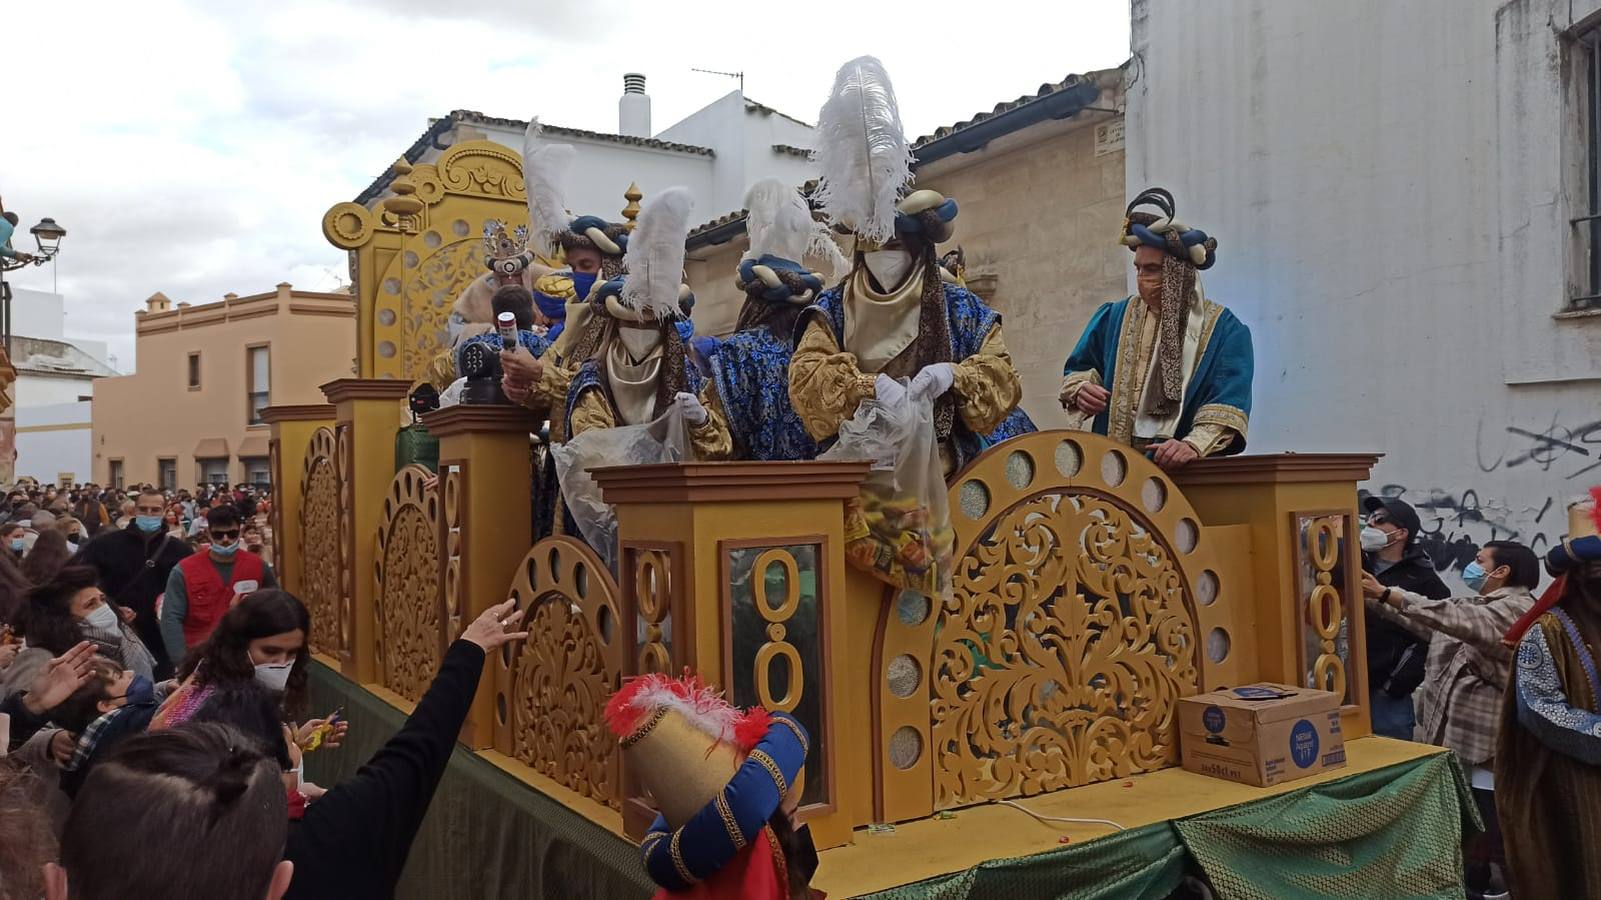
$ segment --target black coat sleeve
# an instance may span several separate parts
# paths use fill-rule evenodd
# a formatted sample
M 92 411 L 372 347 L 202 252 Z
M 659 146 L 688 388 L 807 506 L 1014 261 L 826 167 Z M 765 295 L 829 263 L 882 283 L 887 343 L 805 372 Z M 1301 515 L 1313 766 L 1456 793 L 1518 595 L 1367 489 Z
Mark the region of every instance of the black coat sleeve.
M 447 651 L 438 674 L 403 726 L 363 767 L 307 807 L 303 820 L 290 828 L 285 855 L 296 867 L 287 898 L 391 898 L 412 842 L 453 751 L 481 677 L 486 654 L 476 644 L 458 639 Z

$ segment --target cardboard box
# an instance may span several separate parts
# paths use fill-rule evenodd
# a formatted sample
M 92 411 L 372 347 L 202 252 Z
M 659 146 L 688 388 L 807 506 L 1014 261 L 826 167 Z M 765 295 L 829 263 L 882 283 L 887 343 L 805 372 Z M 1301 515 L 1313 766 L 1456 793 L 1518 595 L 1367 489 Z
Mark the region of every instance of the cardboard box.
M 1182 767 L 1192 772 L 1263 787 L 1301 778 L 1346 765 L 1337 694 L 1269 682 L 1182 698 L 1178 704 Z

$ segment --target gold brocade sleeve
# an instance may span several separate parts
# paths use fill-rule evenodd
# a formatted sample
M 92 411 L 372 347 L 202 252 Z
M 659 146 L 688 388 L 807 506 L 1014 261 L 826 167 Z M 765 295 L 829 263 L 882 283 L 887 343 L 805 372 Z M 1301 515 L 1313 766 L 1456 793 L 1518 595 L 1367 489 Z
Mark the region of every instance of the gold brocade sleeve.
M 427 365 L 418 380 L 416 384 L 426 383 L 430 384 L 437 390 L 442 392 L 458 378 L 453 350 L 447 348 L 436 355 Z
M 552 351 L 548 351 L 541 359 L 542 365 L 541 375 L 524 401 L 524 406 L 537 412 L 547 412 L 565 405 L 568 392 L 575 370 L 567 366 L 565 361 Z
M 567 436 L 572 437 L 589 430 L 615 427 L 615 420 L 610 408 L 599 389 L 583 391 L 574 407 L 570 419 L 567 424 Z
M 814 320 L 808 323 L 789 365 L 789 395 L 792 404 L 809 434 L 816 440 L 823 440 L 836 435 L 841 424 L 851 418 L 862 400 L 875 394 L 874 377 L 861 372 L 854 354 L 843 352 L 826 326 L 820 321 Z
M 1234 430 L 1218 424 L 1197 424 L 1182 440 L 1190 445 L 1203 457 L 1213 456 L 1227 449 L 1234 441 L 1236 434 Z
M 967 426 L 977 434 L 987 434 L 999 427 L 1021 400 L 1021 382 L 1005 344 L 1000 325 L 996 324 L 988 333 L 978 352 L 956 364 L 953 390 L 957 396 L 957 408 Z
M 699 398 L 708 415 L 707 421 L 699 425 L 689 425 L 689 434 L 695 458 L 699 460 L 728 460 L 734 457 L 733 439 L 726 414 L 715 386 L 708 381 Z

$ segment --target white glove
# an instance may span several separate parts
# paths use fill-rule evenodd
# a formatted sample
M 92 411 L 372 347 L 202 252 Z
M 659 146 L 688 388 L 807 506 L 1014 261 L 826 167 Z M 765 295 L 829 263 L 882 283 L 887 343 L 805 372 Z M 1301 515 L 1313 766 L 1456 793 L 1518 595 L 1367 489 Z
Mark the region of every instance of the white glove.
M 875 381 L 875 394 L 877 400 L 889 407 L 899 407 L 905 404 L 908 393 L 907 388 L 899 382 L 885 374 L 879 374 Z
M 911 381 L 908 391 L 914 396 L 926 399 L 938 398 L 951 389 L 954 382 L 954 365 L 950 363 L 934 363 L 922 368 Z
M 709 416 L 704 406 L 694 394 L 686 392 L 680 392 L 675 395 L 674 402 L 680 409 L 686 421 L 693 426 L 704 425 L 708 420 Z

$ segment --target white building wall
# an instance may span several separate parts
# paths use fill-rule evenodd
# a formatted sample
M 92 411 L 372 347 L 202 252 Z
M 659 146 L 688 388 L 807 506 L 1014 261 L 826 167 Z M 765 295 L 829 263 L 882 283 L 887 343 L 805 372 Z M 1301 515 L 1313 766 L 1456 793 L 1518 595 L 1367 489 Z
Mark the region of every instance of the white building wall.
M 1231 307 L 1254 331 L 1256 370 L 1249 452 L 1363 450 L 1384 452 L 1368 490 L 1401 494 L 1418 507 L 1436 564 L 1459 569 L 1475 544 L 1497 537 L 1517 539 L 1542 550 L 1565 532 L 1564 506 L 1601 476 L 1601 317 L 1555 318 L 1568 296 L 1574 249 L 1567 222 L 1583 195 L 1562 186 L 1569 171 L 1560 32 L 1598 6 L 1598 0 L 1351 0 L 1233 0 L 1200 4 L 1132 0 L 1133 54 L 1127 113 L 1127 191 L 1160 184 L 1175 191 L 1179 218 L 1218 237 L 1220 261 L 1203 277 L 1209 295 Z
M 40 406 L 47 406 L 66 403 L 76 403 L 80 396 L 92 396 L 93 380 L 86 378 L 40 375 L 24 372 L 19 374 L 16 383 L 16 401 L 19 409 Z
M 65 340 L 65 305 L 63 294 L 24 288 L 13 288 L 12 313 L 12 334 L 58 340 Z
M 89 481 L 92 454 L 90 402 L 66 402 L 24 407 L 16 409 L 16 472 L 18 476 L 28 475 L 47 482 L 55 481 L 61 473 L 71 473 L 75 482 Z

